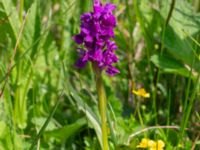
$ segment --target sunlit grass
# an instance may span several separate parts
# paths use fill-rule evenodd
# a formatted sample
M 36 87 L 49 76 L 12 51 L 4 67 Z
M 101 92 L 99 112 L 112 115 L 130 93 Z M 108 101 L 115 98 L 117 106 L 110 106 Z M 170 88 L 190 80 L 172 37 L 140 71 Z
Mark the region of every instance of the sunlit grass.
M 101 149 L 102 140 L 101 121 L 98 103 L 98 96 L 95 83 L 95 77 L 91 64 L 87 64 L 84 69 L 78 69 L 75 65 L 77 58 L 77 46 L 71 37 L 80 32 L 80 17 L 81 13 L 92 11 L 92 0 L 37 0 L 33 1 L 15 0 L 0 0 L 0 150 L 52 149 L 73 150 L 77 149 L 96 150 Z M 106 72 L 102 72 L 102 81 L 104 85 L 107 101 L 106 125 L 110 150 L 148 149 L 167 150 L 179 149 L 188 150 L 200 149 L 200 63 L 200 25 L 200 11 L 199 0 L 165 0 L 161 1 L 155 0 L 109 0 L 118 6 L 114 13 L 117 18 L 117 25 L 115 31 L 115 37 L 118 48 L 116 53 L 120 61 L 115 65 L 121 72 L 113 77 L 106 76 Z M 102 0 L 103 4 L 108 1 Z

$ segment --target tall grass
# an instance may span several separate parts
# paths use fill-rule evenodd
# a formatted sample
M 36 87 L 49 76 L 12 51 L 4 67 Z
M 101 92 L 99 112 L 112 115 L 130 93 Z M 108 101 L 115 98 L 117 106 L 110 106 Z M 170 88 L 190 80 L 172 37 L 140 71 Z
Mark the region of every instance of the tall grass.
M 92 11 L 92 1 L 86 0 L 36 0 L 32 1 L 16 0 L 0 0 L 0 150 L 43 149 L 64 149 L 69 150 L 80 149 L 95 150 L 102 149 L 101 117 L 98 111 L 98 97 L 96 92 L 95 77 L 92 71 L 92 66 L 88 63 L 85 69 L 77 69 L 74 65 L 78 57 L 76 52 L 77 48 L 71 37 L 79 31 L 81 13 Z M 160 140 L 164 141 L 166 150 L 179 149 L 200 149 L 199 139 L 200 105 L 200 83 L 199 79 L 200 71 L 200 42 L 199 38 L 200 26 L 199 0 L 165 0 L 161 1 L 153 0 L 124 0 L 109 0 L 118 6 L 115 12 L 117 17 L 116 42 L 118 46 L 117 54 L 120 61 L 116 65 L 120 70 L 120 74 L 114 77 L 104 76 L 105 89 L 107 97 L 107 128 L 109 148 L 119 150 L 136 149 L 143 137 L 156 141 Z M 137 89 L 144 88 L 151 94 L 150 98 L 145 99 L 132 93 L 133 87 Z M 106 4 L 106 0 L 101 1 Z

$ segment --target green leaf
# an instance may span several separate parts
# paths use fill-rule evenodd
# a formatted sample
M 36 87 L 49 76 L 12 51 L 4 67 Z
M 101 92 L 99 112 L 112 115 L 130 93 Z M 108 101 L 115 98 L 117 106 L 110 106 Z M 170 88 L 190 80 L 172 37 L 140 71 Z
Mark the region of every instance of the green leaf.
M 8 19 L 10 27 L 11 27 L 14 39 L 14 42 L 13 40 L 14 44 L 17 38 L 20 27 L 20 23 L 18 15 L 18 13 L 11 0 L 1 0 L 0 3 L 0 9 L 4 11 L 5 15 L 8 16 Z
M 21 46 L 22 46 L 24 50 L 30 49 L 31 48 L 35 50 L 31 53 L 33 53 L 32 55 L 36 53 L 37 47 L 38 44 L 34 44 L 34 43 L 40 35 L 40 23 L 37 12 L 37 1 L 33 2 L 35 3 L 32 3 L 31 7 L 29 8 L 29 12 L 24 28 L 21 41 Z
M 75 103 L 76 107 L 83 112 L 84 112 L 88 119 L 92 125 L 97 135 L 100 145 L 102 146 L 102 134 L 99 120 L 97 116 L 92 110 L 82 99 L 73 88 L 70 84 L 65 84 L 66 88 L 66 94 L 70 100 L 73 105 L 75 101 Z
M 191 47 L 191 43 L 189 43 L 188 39 L 182 39 L 174 32 L 173 28 L 169 27 L 166 30 L 165 38 L 164 40 L 164 44 L 167 49 L 169 53 L 177 59 L 182 61 L 187 64 L 187 65 L 192 66 L 192 63 L 195 57 L 196 57 L 194 53 L 193 54 L 193 49 Z M 200 62 L 198 61 L 196 61 L 193 67 L 196 69 L 194 70 L 200 71 Z
M 61 91 L 61 93 L 58 97 L 58 101 L 57 99 L 56 103 L 53 108 L 48 117 L 42 126 L 38 133 L 35 137 L 29 149 L 31 150 L 34 149 L 35 145 L 38 141 L 41 136 L 45 131 L 45 130 L 47 127 L 49 123 L 53 117 L 56 111 L 59 104 L 60 104 L 61 98 L 63 91 Z
M 31 122 L 34 124 L 37 130 L 41 129 L 43 124 L 44 124 L 47 119 L 44 117 L 36 117 L 32 118 Z M 53 120 L 50 120 L 48 124 L 48 125 L 45 130 L 47 131 L 55 129 L 56 127 L 55 122 L 54 124 Z
M 185 39 L 185 35 L 183 32 L 183 30 L 191 35 L 193 35 L 199 32 L 200 30 L 199 25 L 200 17 L 200 13 L 195 13 L 191 4 L 185 0 L 177 0 L 175 4 L 175 7 L 173 11 L 172 16 L 170 19 L 170 26 L 172 26 L 175 32 L 180 38 L 181 39 Z M 162 7 L 161 11 L 160 11 L 163 18 L 166 18 L 167 16 L 169 11 L 169 7 Z M 171 2 L 168 0 L 163 0 L 166 1 Z M 163 2 L 163 4 L 166 4 L 166 2 Z
M 180 60 L 185 64 L 186 64 L 191 67 L 193 67 L 196 71 L 200 72 L 200 61 L 196 61 L 192 66 L 193 61 L 195 57 L 195 45 L 190 38 L 192 37 L 195 38 L 200 32 L 199 24 L 200 22 L 200 13 L 194 13 L 192 6 L 186 0 L 182 1 L 183 0 L 177 0 L 168 26 L 167 26 L 165 30 L 163 29 L 164 34 L 163 36 L 161 32 L 160 31 L 160 25 L 162 28 L 164 27 L 164 23 L 169 13 L 171 0 L 162 0 L 164 1 L 160 2 L 161 6 L 159 10 L 159 8 L 153 8 L 149 7 L 149 6 L 151 2 L 147 1 L 143 1 L 139 2 L 141 3 L 140 9 L 142 13 L 144 21 L 147 27 L 146 31 L 151 38 L 156 37 L 153 35 L 160 35 L 159 39 L 156 39 L 160 42 L 163 42 L 163 44 L 166 49 L 175 59 Z M 187 32 L 187 37 L 186 35 Z M 150 43 L 152 42 L 151 40 Z
M 164 37 L 164 45 L 167 49 L 167 51 L 177 59 L 182 61 L 191 67 L 194 57 L 195 59 L 194 47 L 191 40 L 190 40 L 188 36 L 191 36 L 196 37 L 194 36 L 200 33 L 199 22 L 200 24 L 200 14 L 195 14 L 192 7 L 187 1 L 177 0 L 172 16 L 170 20 L 170 24 L 166 29 Z M 200 71 L 200 61 L 196 61 L 194 65 L 192 66 L 196 69 L 194 70 Z M 167 9 L 163 9 L 161 10 L 161 14 L 165 19 L 167 14 Z M 185 33 L 189 34 L 188 35 L 187 37 Z
M 6 125 L 2 120 L 0 123 L 0 139 L 4 137 L 5 137 L 5 133 Z
M 161 70 L 167 73 L 173 73 L 177 74 L 187 77 L 191 76 L 190 75 L 190 71 L 188 69 L 187 70 L 183 64 L 173 58 L 166 55 L 156 55 L 158 54 L 151 56 L 151 60 L 158 68 L 163 69 Z
M 13 149 L 13 147 L 10 134 L 8 127 L 5 122 L 1 121 L 0 122 L 0 146 L 1 150 Z
M 168 132 L 168 137 L 169 141 L 168 142 L 174 147 L 178 145 L 178 139 L 179 141 L 178 134 L 176 131 L 170 129 Z
M 53 131 L 47 131 L 43 134 L 46 136 L 50 138 L 51 137 L 53 137 L 60 142 L 64 142 L 66 140 L 71 136 L 75 135 L 78 130 L 83 127 L 86 123 L 86 119 L 84 118 L 77 120 L 75 123 L 63 126 L 62 128 L 51 130 Z
M 27 93 L 30 85 L 33 72 L 32 67 L 28 67 L 28 69 L 26 69 L 27 62 L 26 59 L 24 59 L 20 62 L 21 67 L 18 67 L 18 83 L 20 86 L 16 89 L 16 97 L 18 97 L 19 98 L 15 98 L 15 116 L 16 122 L 19 128 L 25 128 L 27 124 Z M 36 10 L 37 2 L 33 3 L 28 11 L 24 28 L 21 40 L 21 48 L 23 48 L 22 50 L 26 49 L 26 50 L 30 48 L 30 46 L 32 46 L 34 42 L 35 31 L 36 27 L 36 18 L 37 12 Z M 28 64 L 29 66 L 31 65 L 29 64 Z M 21 83 L 20 85 L 19 82 Z

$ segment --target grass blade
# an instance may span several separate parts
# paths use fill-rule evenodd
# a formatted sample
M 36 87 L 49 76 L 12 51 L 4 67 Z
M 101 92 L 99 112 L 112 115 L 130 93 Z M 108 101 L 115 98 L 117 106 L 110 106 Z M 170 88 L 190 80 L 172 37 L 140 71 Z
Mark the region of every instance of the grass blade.
M 63 96 L 63 91 L 62 89 L 60 96 L 59 94 L 58 99 L 54 107 L 46 120 L 39 132 L 34 139 L 34 140 L 29 150 L 33 150 L 36 145 L 35 145 L 40 138 L 41 136 L 44 132 L 48 124 L 56 111 L 57 108 L 60 102 L 61 98 L 62 94 Z

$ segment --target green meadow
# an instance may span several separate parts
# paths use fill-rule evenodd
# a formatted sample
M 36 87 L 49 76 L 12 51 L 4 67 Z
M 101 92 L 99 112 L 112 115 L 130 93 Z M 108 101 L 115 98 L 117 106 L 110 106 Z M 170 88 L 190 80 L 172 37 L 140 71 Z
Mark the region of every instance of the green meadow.
M 79 58 L 77 43 L 73 40 L 73 36 L 80 33 L 80 17 L 84 13 L 93 11 L 93 0 L 0 0 L 0 150 L 200 150 L 200 0 L 100 0 L 104 4 L 110 2 L 117 6 L 113 13 L 118 21 L 114 31 L 116 36 L 112 40 L 116 42 L 118 48 L 115 52 L 119 60 L 114 66 L 121 72 L 113 76 L 109 76 L 104 69 L 100 72 L 94 70 L 94 63 L 88 62 L 84 68 L 77 68 L 76 63 Z

